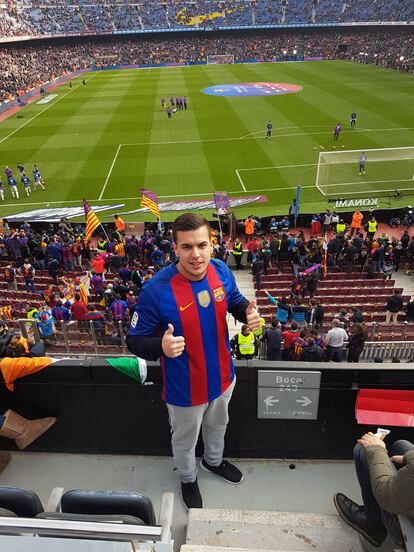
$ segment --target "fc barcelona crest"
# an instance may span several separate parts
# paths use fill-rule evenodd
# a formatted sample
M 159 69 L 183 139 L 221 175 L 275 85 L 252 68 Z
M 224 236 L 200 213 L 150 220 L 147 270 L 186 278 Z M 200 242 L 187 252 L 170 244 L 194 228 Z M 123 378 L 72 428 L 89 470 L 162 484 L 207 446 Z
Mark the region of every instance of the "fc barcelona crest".
M 222 286 L 219 287 L 214 289 L 213 292 L 214 297 L 215 301 L 219 302 L 223 300 L 225 298 L 225 294 Z
M 200 291 L 197 295 L 199 304 L 203 307 L 206 308 L 209 306 L 211 300 L 209 292 L 206 290 L 202 290 L 204 291 Z

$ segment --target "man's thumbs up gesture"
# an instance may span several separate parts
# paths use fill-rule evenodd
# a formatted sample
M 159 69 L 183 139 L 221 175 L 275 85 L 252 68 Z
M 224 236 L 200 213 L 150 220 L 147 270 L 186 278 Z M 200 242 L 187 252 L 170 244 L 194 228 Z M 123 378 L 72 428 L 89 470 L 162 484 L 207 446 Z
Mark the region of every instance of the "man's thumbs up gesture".
M 260 315 L 256 308 L 256 301 L 254 300 L 249 303 L 249 304 L 246 310 L 246 314 L 247 324 L 252 332 L 260 328 Z
M 175 337 L 173 334 L 174 328 L 172 324 L 168 324 L 168 327 L 163 336 L 162 341 L 162 348 L 165 355 L 170 358 L 174 358 L 181 355 L 185 347 L 185 341 L 183 336 L 179 336 Z

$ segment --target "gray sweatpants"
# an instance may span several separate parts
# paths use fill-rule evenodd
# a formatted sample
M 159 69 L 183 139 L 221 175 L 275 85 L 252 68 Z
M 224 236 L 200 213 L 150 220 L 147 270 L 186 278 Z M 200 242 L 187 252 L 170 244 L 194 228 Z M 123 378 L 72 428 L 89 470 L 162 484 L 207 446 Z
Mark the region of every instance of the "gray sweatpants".
M 236 377 L 233 382 L 221 396 L 211 402 L 202 405 L 191 407 L 183 407 L 167 404 L 172 435 L 172 447 L 174 463 L 179 473 L 182 483 L 194 482 L 197 476 L 197 468 L 195 456 L 195 450 L 201 426 L 204 445 L 204 459 L 211 466 L 221 465 L 224 447 L 224 438 L 228 421 L 228 407 L 235 385 Z

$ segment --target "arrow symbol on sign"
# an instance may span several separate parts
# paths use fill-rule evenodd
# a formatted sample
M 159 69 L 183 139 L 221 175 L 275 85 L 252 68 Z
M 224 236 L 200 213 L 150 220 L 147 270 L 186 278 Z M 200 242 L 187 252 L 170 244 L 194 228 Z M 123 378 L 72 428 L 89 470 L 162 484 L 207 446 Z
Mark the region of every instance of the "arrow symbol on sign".
M 305 407 L 311 404 L 312 402 L 312 400 L 307 397 L 303 396 L 302 397 L 301 399 L 297 399 L 296 402 L 302 404 L 303 407 Z
M 274 396 L 269 396 L 264 399 L 264 402 L 267 408 L 267 410 L 272 407 L 275 403 L 279 402 L 279 399 L 275 399 Z

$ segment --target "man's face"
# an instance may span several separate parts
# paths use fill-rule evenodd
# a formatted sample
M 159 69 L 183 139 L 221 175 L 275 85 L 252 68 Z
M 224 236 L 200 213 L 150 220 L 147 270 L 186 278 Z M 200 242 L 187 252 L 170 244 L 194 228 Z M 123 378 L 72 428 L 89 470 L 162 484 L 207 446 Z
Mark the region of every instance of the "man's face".
M 194 281 L 201 280 L 204 276 L 211 258 L 212 248 L 210 242 L 210 238 L 207 226 L 202 226 L 196 230 L 184 231 L 178 231 L 174 247 L 179 260 L 176 268 L 187 278 Z

